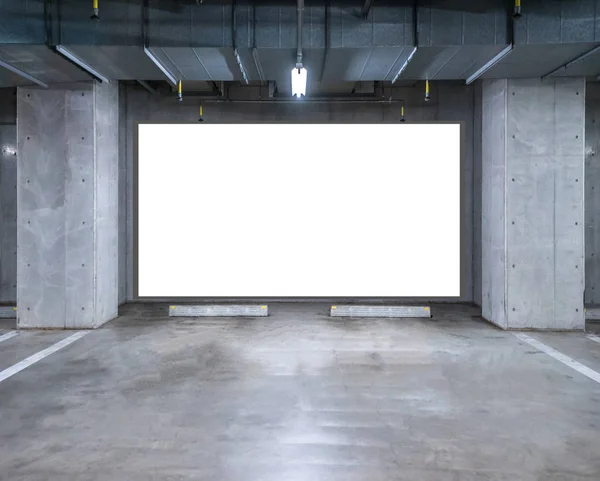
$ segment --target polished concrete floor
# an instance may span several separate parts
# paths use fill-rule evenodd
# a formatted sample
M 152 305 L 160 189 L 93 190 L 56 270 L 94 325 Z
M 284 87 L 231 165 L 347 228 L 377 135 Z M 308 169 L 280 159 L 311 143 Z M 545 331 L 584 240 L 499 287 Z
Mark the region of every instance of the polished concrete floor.
M 268 319 L 200 319 L 168 318 L 166 305 L 126 305 L 117 319 L 0 383 L 0 480 L 107 480 L 366 481 L 397 480 L 432 481 L 600 481 L 600 384 L 516 338 L 482 321 L 473 306 L 434 306 L 432 320 L 349 320 L 328 318 L 326 304 L 271 304 Z M 24 331 L 0 343 L 0 371 L 72 334 L 59 331 Z M 600 373 L 600 344 L 580 333 L 532 333 L 528 334 Z

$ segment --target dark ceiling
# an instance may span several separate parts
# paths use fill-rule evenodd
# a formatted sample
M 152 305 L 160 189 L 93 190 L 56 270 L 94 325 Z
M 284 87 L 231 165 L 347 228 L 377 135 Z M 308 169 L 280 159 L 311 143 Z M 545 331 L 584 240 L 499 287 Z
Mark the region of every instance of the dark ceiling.
M 280 89 L 289 88 L 291 70 L 295 65 L 297 50 L 297 4 L 289 1 L 159 0 L 99 0 L 100 21 L 90 20 L 92 1 L 74 0 L 0 0 L 0 64 L 11 69 L 0 67 L 0 86 L 27 85 L 32 81 L 17 74 L 22 72 L 46 84 L 91 79 L 90 71 L 108 80 L 179 81 L 204 88 L 214 82 L 276 82 Z M 522 16 L 513 18 L 513 1 L 493 0 L 407 0 L 306 2 L 303 11 L 302 34 L 302 52 L 310 83 L 316 88 L 347 91 L 355 82 L 367 82 L 463 80 L 481 78 L 567 76 L 596 76 L 600 74 L 600 29 L 596 0 L 522 0 Z M 57 46 L 71 53 L 80 66 L 57 51 Z

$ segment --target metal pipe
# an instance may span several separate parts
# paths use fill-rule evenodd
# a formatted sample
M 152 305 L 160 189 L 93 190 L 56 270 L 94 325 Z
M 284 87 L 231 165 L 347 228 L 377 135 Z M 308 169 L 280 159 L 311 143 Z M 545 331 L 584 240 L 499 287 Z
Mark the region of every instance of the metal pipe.
M 273 104 L 290 103 L 299 104 L 298 100 L 283 98 L 274 98 L 270 100 L 262 99 L 225 99 L 212 96 L 186 95 L 186 98 L 200 99 L 204 103 L 246 103 L 269 104 Z M 395 104 L 404 102 L 400 99 L 364 99 L 349 99 L 341 97 L 343 98 L 307 98 L 302 100 L 301 104 L 311 103 L 318 104 L 337 103 L 360 104 Z
M 99 1 L 97 0 L 93 0 L 93 13 L 91 17 L 89 17 L 93 20 L 98 20 L 100 19 L 99 14 Z
M 521 0 L 515 0 L 514 5 L 513 16 L 515 17 L 519 17 L 521 14 Z
M 302 38 L 303 36 L 303 20 L 304 0 L 297 0 L 297 23 L 298 21 L 297 30 L 297 56 L 296 63 L 298 68 L 302 68 L 303 64 Z

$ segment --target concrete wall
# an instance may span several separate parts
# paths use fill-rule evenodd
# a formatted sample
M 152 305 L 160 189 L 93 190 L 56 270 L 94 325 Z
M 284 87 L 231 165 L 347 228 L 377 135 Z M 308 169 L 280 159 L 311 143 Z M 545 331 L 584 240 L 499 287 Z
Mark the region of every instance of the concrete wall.
M 506 295 L 505 238 L 505 195 L 506 139 L 506 102 L 507 80 L 489 80 L 482 83 L 482 164 L 481 168 L 482 178 L 481 182 L 482 196 L 482 217 L 481 221 L 482 237 L 481 251 L 482 261 L 482 316 L 502 327 L 506 327 L 505 302 Z
M 483 198 L 482 209 L 483 317 L 505 328 L 584 329 L 583 295 L 584 291 L 584 242 L 583 221 L 585 78 L 563 78 L 543 82 L 537 79 L 487 80 L 483 82 L 482 186 Z
M 18 119 L 18 267 L 17 300 L 19 327 L 85 328 L 96 327 L 117 315 L 117 210 L 118 86 L 89 83 L 55 86 L 48 90 L 36 88 L 18 88 Z
M 407 121 L 465 121 L 465 134 L 461 192 L 462 196 L 461 261 L 461 301 L 473 301 L 474 284 L 479 283 L 478 270 L 473 268 L 473 253 L 478 251 L 479 237 L 475 235 L 473 218 L 474 206 L 473 163 L 473 89 L 460 82 L 432 83 L 431 102 L 424 102 L 424 86 L 421 82 L 413 88 L 394 89 L 393 97 L 405 99 Z M 121 122 L 120 134 L 121 170 L 120 186 L 121 198 L 126 193 L 126 202 L 120 205 L 119 246 L 122 260 L 124 254 L 126 268 L 119 271 L 120 301 L 133 299 L 133 184 L 134 130 L 137 122 L 197 122 L 199 101 L 187 97 L 183 104 L 178 104 L 174 96 L 164 97 L 153 96 L 142 88 L 122 85 L 120 110 Z M 206 121 L 258 122 L 263 121 L 289 121 L 338 122 L 387 121 L 398 120 L 400 115 L 400 104 L 343 104 L 339 103 L 323 104 L 305 103 L 287 104 L 243 103 L 212 103 L 204 102 L 204 116 Z M 247 97 L 257 99 L 258 93 L 247 87 L 244 92 Z M 355 142 L 377 142 L 376 138 L 351 139 Z M 442 239 L 444 233 L 437 233 Z M 231 92 L 232 98 L 237 93 Z
M 473 239 L 472 260 L 473 275 L 473 302 L 479 306 L 482 306 L 482 232 L 481 228 L 482 222 L 482 144 L 483 86 L 480 80 L 473 85 L 474 90 L 473 135 Z
M 118 218 L 119 212 L 119 161 L 119 86 L 113 83 L 109 85 L 105 84 L 94 84 L 95 163 L 94 168 L 95 210 L 95 275 L 96 289 L 95 317 L 100 323 L 117 317 L 119 298 L 118 288 L 119 272 Z
M 16 304 L 17 231 L 17 159 L 16 152 L 17 148 L 16 135 L 16 88 L 0 89 L 0 302 Z
M 591 305 L 600 305 L 600 83 L 588 83 L 586 87 L 586 118 L 585 141 L 585 249 L 586 253 L 585 266 L 585 303 Z

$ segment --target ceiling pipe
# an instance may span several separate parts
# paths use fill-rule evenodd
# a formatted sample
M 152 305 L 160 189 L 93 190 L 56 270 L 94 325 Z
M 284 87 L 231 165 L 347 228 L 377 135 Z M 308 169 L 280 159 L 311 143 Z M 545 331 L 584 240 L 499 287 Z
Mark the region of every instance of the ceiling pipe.
M 321 66 L 321 70 L 320 81 L 323 82 L 324 75 L 329 53 L 329 33 L 328 29 L 329 21 L 329 6 L 330 0 L 325 0 L 325 4 L 324 7 L 325 11 L 324 28 L 324 50 L 323 61 Z
M 302 48 L 303 28 L 303 20 L 304 0 L 298 0 L 297 3 L 297 50 L 296 67 L 299 69 L 303 67 L 303 52 Z
M 521 16 L 521 0 L 515 0 L 514 4 L 513 15 L 514 17 L 518 17 Z
M 90 18 L 92 20 L 98 21 L 100 19 L 99 14 L 99 0 L 93 0 L 92 5 L 93 3 L 93 13 Z
M 321 98 L 311 98 L 304 98 L 301 104 L 308 103 L 320 104 L 335 103 L 360 104 L 394 104 L 403 103 L 403 100 L 399 99 L 394 99 L 350 98 L 341 97 Z M 246 103 L 269 104 L 278 104 L 283 103 L 298 104 L 297 100 L 286 98 L 274 98 L 270 100 L 262 99 L 225 99 L 212 96 L 192 95 L 186 95 L 186 98 L 193 97 L 197 100 L 200 99 L 204 103 Z

